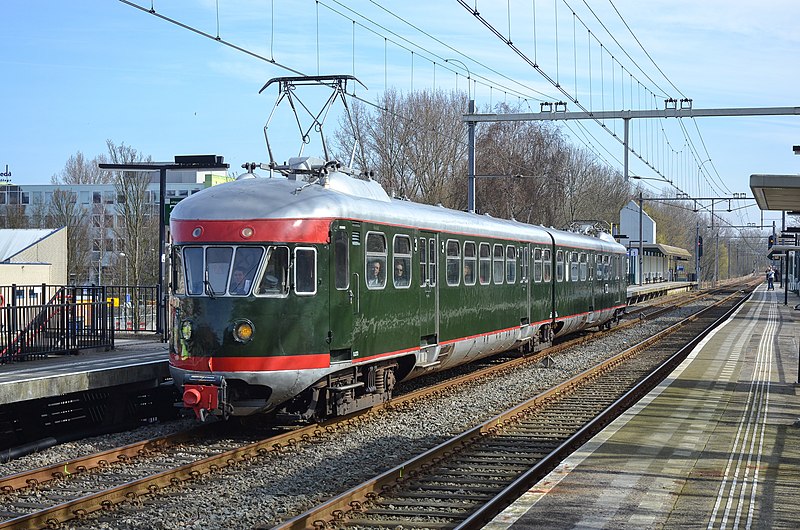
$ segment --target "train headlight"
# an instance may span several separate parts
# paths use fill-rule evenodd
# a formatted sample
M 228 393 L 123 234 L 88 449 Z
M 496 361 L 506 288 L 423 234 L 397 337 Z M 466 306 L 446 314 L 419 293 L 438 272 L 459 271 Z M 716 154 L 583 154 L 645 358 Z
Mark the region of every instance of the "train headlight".
M 184 320 L 181 324 L 180 330 L 180 334 L 181 338 L 187 341 L 191 339 L 192 335 L 193 328 L 191 320 Z
M 254 332 L 254 327 L 252 323 L 248 320 L 241 320 L 234 323 L 233 330 L 233 336 L 236 341 L 243 343 L 247 343 L 252 339 Z

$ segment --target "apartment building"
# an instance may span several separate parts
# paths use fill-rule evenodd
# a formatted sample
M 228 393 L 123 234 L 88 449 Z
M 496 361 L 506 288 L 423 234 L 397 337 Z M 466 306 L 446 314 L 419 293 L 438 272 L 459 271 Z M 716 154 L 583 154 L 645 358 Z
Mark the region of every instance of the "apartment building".
M 89 253 L 88 268 L 82 278 L 74 273 L 68 281 L 75 284 L 104 284 L 104 276 L 108 280 L 112 268 L 119 269 L 118 261 L 124 257 L 123 243 L 117 239 L 121 226 L 120 209 L 126 198 L 118 195 L 117 190 L 113 184 L 72 184 L 20 185 L 0 180 L 0 228 L 20 227 L 25 228 L 42 228 L 56 192 L 68 194 L 68 200 L 75 205 L 88 224 L 88 237 L 85 250 Z M 210 186 L 230 179 L 224 170 L 203 170 L 177 169 L 168 171 L 165 194 L 168 205 Z M 145 200 L 150 215 L 158 217 L 159 191 L 159 175 L 154 171 L 146 191 Z

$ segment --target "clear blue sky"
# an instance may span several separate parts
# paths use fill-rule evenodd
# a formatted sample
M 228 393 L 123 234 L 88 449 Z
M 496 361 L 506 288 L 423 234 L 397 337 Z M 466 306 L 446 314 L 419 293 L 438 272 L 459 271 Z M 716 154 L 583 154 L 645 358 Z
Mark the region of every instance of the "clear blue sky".
M 61 1 L 5 0 L 0 38 L 2 125 L 0 132 L 0 172 L 8 165 L 16 184 L 45 184 L 79 150 L 89 158 L 105 152 L 105 139 L 129 145 L 156 160 L 171 160 L 175 154 L 217 153 L 238 170 L 243 162 L 268 160 L 262 130 L 277 95 L 273 88 L 259 96 L 258 90 L 270 78 L 292 73 L 114 0 Z M 581 19 L 574 18 L 565 3 L 541 2 L 513 2 L 510 15 L 505 2 L 477 1 L 482 15 L 571 93 L 594 111 L 630 108 L 631 86 L 639 99 L 636 82 L 619 85 L 619 66 L 612 69 L 617 84 L 612 90 L 610 58 L 601 61 L 600 47 L 590 37 L 581 20 L 612 55 L 658 96 L 691 97 L 695 108 L 799 106 L 800 3 L 793 0 L 747 1 L 697 0 L 594 0 L 587 2 L 604 25 L 597 21 L 582 0 L 567 0 Z M 388 85 L 404 91 L 426 87 L 466 90 L 463 62 L 477 83 L 472 92 L 480 109 L 504 99 L 515 102 L 525 93 L 533 110 L 539 111 L 539 99 L 565 98 L 456 2 L 389 2 L 391 13 L 367 0 L 219 1 L 219 33 L 222 38 L 305 74 L 354 74 L 370 88 L 359 95 L 372 100 Z M 665 175 L 691 194 L 718 194 L 715 190 L 697 187 L 698 161 L 726 192 L 749 192 L 750 173 L 800 174 L 800 156 L 792 155 L 792 145 L 800 144 L 800 116 L 759 118 L 709 118 L 682 121 L 695 147 L 691 156 L 677 119 L 662 122 L 669 142 L 680 154 L 661 156 L 658 127 L 633 131 L 634 140 Z M 217 35 L 217 1 L 155 1 L 155 10 L 213 35 Z M 277 159 L 296 155 L 300 145 L 296 128 L 280 113 L 271 127 Z M 590 141 L 603 159 L 621 169 L 622 146 L 591 124 L 579 136 Z M 666 77 L 649 61 L 615 11 L 614 6 Z M 758 221 L 759 213 L 755 207 L 742 210 L 742 221 Z M 631 173 L 654 176 L 653 171 L 634 160 Z M 443 65 L 444 57 L 462 61 Z M 648 76 L 635 70 L 634 60 Z M 627 58 L 614 39 L 632 56 Z

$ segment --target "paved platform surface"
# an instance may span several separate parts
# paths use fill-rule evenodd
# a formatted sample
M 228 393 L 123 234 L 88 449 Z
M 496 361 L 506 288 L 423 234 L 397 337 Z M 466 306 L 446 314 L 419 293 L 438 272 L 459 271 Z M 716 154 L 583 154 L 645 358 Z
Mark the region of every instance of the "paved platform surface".
M 641 285 L 629 285 L 627 288 L 627 303 L 634 304 L 649 299 L 676 293 L 693 290 L 697 288 L 697 282 L 676 281 L 666 282 L 649 283 Z
M 144 387 L 156 386 L 169 377 L 167 344 L 154 339 L 116 339 L 114 351 L 83 351 L 78 355 L 56 355 L 46 358 L 0 365 L 0 405 L 21 401 L 50 397 L 88 390 L 121 385 L 138 385 Z
M 652 393 L 605 429 L 484 528 L 491 530 L 539 528 L 647 529 L 658 528 L 800 528 L 800 392 L 797 385 L 800 323 L 800 310 L 793 309 L 800 299 L 790 292 L 788 305 L 784 305 L 784 292 L 766 291 L 762 284 L 729 321 L 704 340 L 681 366 Z

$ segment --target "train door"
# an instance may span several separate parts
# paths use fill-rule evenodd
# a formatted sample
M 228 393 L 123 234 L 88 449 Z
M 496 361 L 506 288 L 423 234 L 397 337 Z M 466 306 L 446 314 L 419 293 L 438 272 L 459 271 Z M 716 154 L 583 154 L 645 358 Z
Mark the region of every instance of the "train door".
M 438 240 L 436 234 L 428 232 L 420 232 L 417 244 L 417 252 L 419 259 L 420 294 L 419 303 L 420 347 L 435 346 L 438 342 L 438 284 L 437 280 L 438 274 L 438 260 L 437 256 Z
M 530 261 L 530 243 L 524 243 L 522 250 L 522 266 L 521 281 L 525 290 L 525 325 L 529 325 L 531 321 L 531 294 Z
M 596 254 L 592 252 L 588 254 L 588 280 L 590 288 L 590 307 L 592 311 L 597 311 L 598 300 L 597 285 L 595 281 L 596 269 Z
M 587 308 L 588 310 L 586 320 L 587 324 L 591 325 L 597 317 L 595 302 L 595 289 L 593 275 L 593 271 L 594 257 L 593 253 L 584 253 L 580 253 L 580 276 L 582 295 L 586 297 Z
M 355 259 L 350 252 L 350 239 L 348 227 L 344 222 L 333 222 L 331 234 L 329 277 L 330 292 L 329 315 L 329 329 L 327 339 L 329 343 L 331 362 L 351 361 L 352 357 L 354 313 L 358 311 L 358 290 L 360 286 L 356 275 L 351 276 L 351 259 Z

